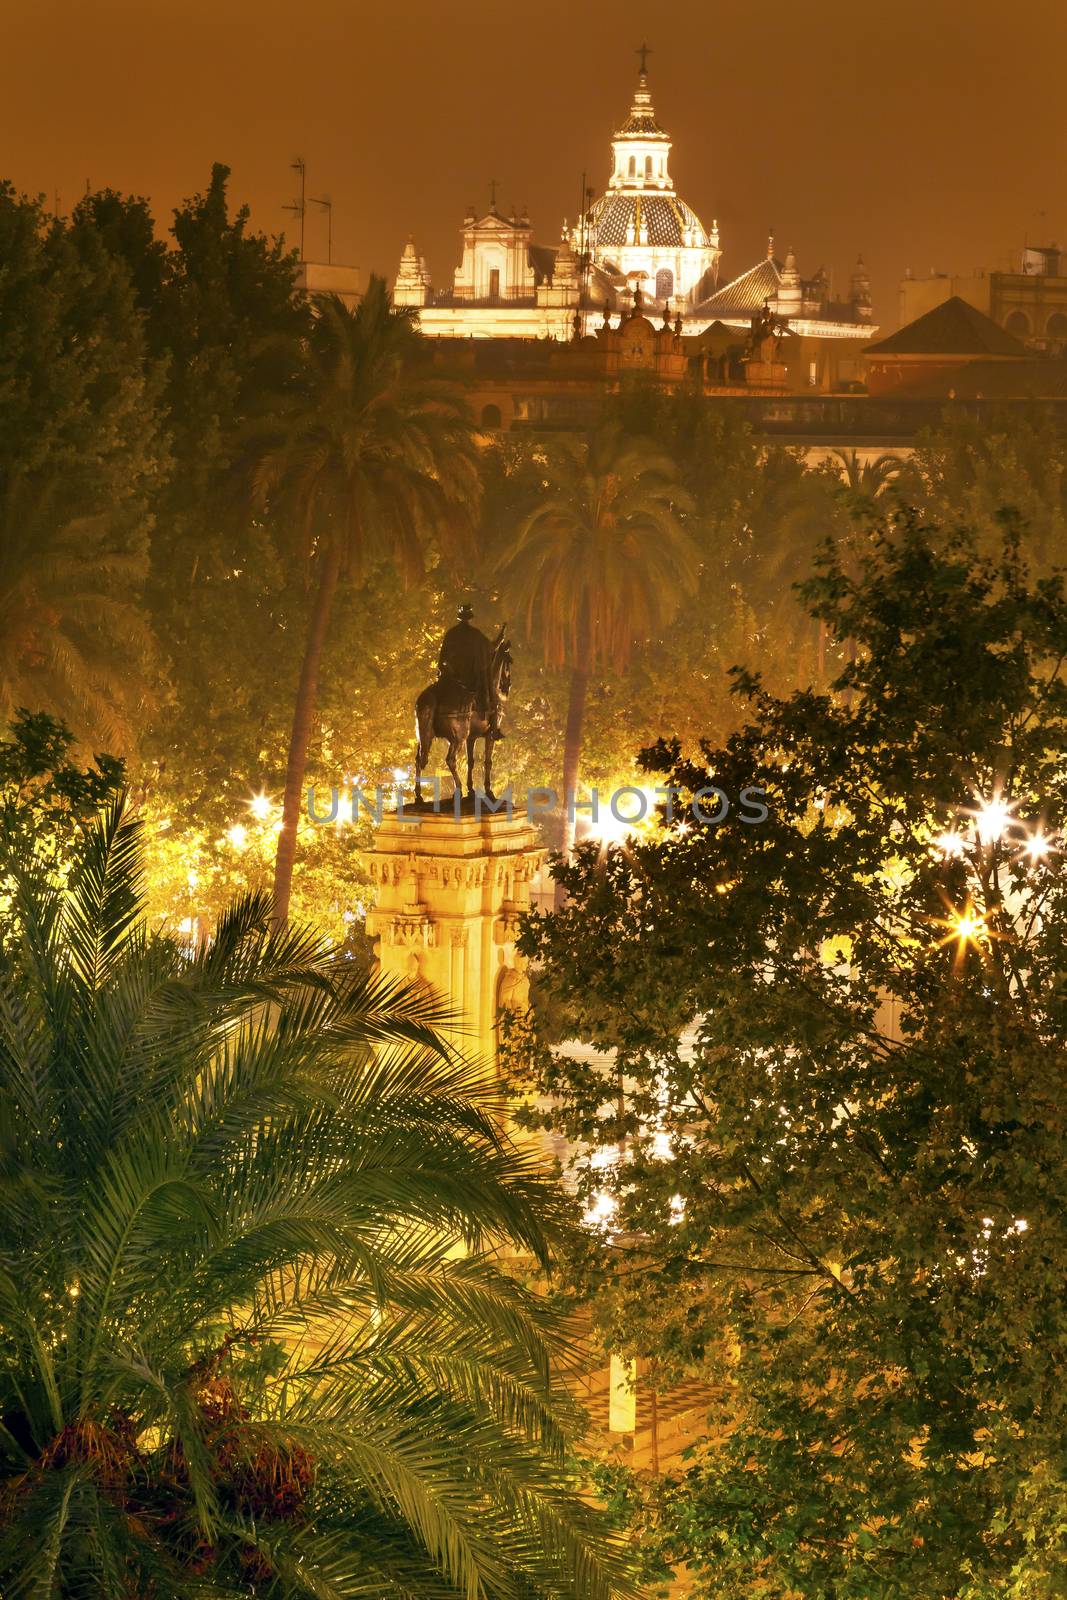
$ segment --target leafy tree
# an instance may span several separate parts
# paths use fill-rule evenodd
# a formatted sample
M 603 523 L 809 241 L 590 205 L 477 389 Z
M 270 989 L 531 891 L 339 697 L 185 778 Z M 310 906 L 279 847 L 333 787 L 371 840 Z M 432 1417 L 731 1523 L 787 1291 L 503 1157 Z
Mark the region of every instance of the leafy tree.
M 0 719 L 9 720 L 17 708 L 44 709 L 61 718 L 85 742 L 99 740 L 114 749 L 128 749 L 133 741 L 135 719 L 145 711 L 152 640 L 136 598 L 145 573 L 144 559 L 111 546 L 109 520 L 105 513 L 63 520 L 63 490 L 55 478 L 44 485 L 11 475 L 0 511 Z
M 218 513 L 220 475 L 231 465 L 241 429 L 263 400 L 265 383 L 290 367 L 311 322 L 310 308 L 295 283 L 296 253 L 286 249 L 283 240 L 250 231 L 247 205 L 231 213 L 228 191 L 229 167 L 215 162 L 207 189 L 185 200 L 174 212 L 170 250 L 159 240 L 147 201 L 107 189 L 85 196 L 72 211 L 73 230 L 118 264 L 130 285 L 143 326 L 147 354 L 160 367 L 173 466 L 165 488 L 161 535 L 164 546 L 178 538 L 182 530 L 169 524 L 193 513 L 200 544 L 213 529 L 194 514 L 207 498 L 212 511 Z
M 123 763 L 107 755 L 98 755 L 91 766 L 83 769 L 70 758 L 74 740 L 68 729 L 47 715 L 20 710 L 13 715 L 7 737 L 0 741 L 0 946 L 16 937 L 18 922 L 13 896 L 16 874 L 30 863 L 57 883 L 64 881 L 75 845 L 86 823 L 120 792 L 125 778 Z
M 143 802 L 153 841 L 148 864 L 148 891 L 153 912 L 192 932 L 210 927 L 234 896 L 251 888 L 271 888 L 281 812 L 277 781 L 291 721 L 291 706 L 278 686 L 296 680 L 309 601 L 300 572 L 284 562 L 267 534 L 249 569 L 204 587 L 199 625 L 213 646 L 214 680 L 205 654 L 201 670 L 184 669 L 181 686 L 182 724 L 172 726 L 168 756 L 149 776 Z M 339 788 L 339 820 L 336 826 L 316 826 L 303 814 L 298 837 L 300 868 L 294 879 L 290 913 L 298 920 L 313 920 L 326 936 L 358 958 L 368 956 L 361 920 L 371 894 L 361 853 L 372 845 L 373 822 L 364 810 L 351 823 L 351 788 L 358 779 L 372 804 L 378 783 L 389 796 L 397 774 L 411 768 L 413 704 L 418 692 L 432 679 L 448 608 L 437 584 L 429 580 L 400 593 L 392 569 L 381 568 L 336 606 L 319 688 L 314 733 L 309 748 L 306 787 L 316 786 L 318 813 L 329 812 L 331 788 Z M 509 743 L 507 752 L 526 752 L 526 737 Z
M 133 714 L 146 686 L 149 640 L 139 605 L 147 558 L 151 502 L 166 454 L 160 432 L 158 374 L 148 357 L 144 332 L 124 265 L 109 254 L 92 230 L 46 215 L 40 202 L 17 196 L 9 184 L 0 184 L 0 604 L 0 717 L 9 717 L 16 705 L 47 709 L 67 719 L 87 745 L 129 746 Z
M 126 196 L 110 188 L 85 194 L 73 207 L 71 218 L 74 227 L 87 236 L 94 236 L 110 257 L 124 265 L 135 303 L 147 326 L 147 340 L 150 350 L 158 357 L 167 357 L 165 341 L 160 337 L 163 306 L 175 261 L 168 255 L 166 244 L 158 236 L 148 200 L 143 197 Z
M 167 406 L 178 473 L 175 487 L 183 510 L 195 507 L 196 497 L 207 494 L 217 514 L 220 476 L 234 464 L 246 421 L 260 410 L 273 386 L 290 379 L 312 321 L 310 307 L 295 285 L 296 252 L 287 249 L 283 240 L 248 231 L 249 208 L 242 205 L 231 215 L 227 189 L 230 169 L 216 162 L 207 191 L 192 197 L 176 210 L 171 231 L 175 242 L 163 294 L 150 324 L 153 345 L 168 357 Z
M 324 303 L 307 342 L 306 365 L 295 393 L 252 437 L 255 500 L 278 525 L 284 527 L 315 582 L 293 713 L 274 884 L 276 915 L 283 921 L 288 913 L 304 779 L 323 650 L 342 573 L 358 581 L 378 562 L 389 561 L 403 579 L 416 579 L 441 552 L 454 557 L 470 539 L 479 496 L 474 434 L 458 391 L 418 371 L 419 338 L 412 314 L 391 309 L 384 281 L 374 277 L 355 312 L 336 299 Z
M 958 522 L 975 529 L 985 549 L 995 550 L 1000 543 L 1003 514 L 1007 508 L 1018 519 L 1030 558 L 1043 569 L 1067 561 L 1067 445 L 1061 424 L 1053 409 L 1036 404 L 1023 410 L 1012 408 L 981 415 L 960 405 L 947 407 L 936 425 L 919 433 L 912 459 L 904 469 L 900 490 L 912 502 L 923 506 L 932 518 L 952 527 Z
M 228 832 L 245 823 L 256 844 L 273 845 L 272 819 L 251 818 L 247 803 L 274 779 L 287 729 L 277 681 L 296 668 L 292 649 L 306 612 L 306 594 L 280 557 L 273 532 L 234 490 L 236 461 L 251 417 L 292 380 L 312 318 L 308 302 L 295 286 L 295 252 L 249 228 L 249 209 L 231 205 L 228 168 L 215 163 L 206 189 L 183 202 L 174 213 L 169 249 L 158 236 L 146 201 L 106 190 L 85 197 L 74 210 L 74 221 L 123 266 L 133 286 L 149 357 L 160 374 L 161 402 L 170 441 L 169 469 L 157 489 L 146 600 L 161 659 L 155 713 L 143 730 L 134 778 L 154 841 L 149 871 L 152 910 L 189 929 L 206 929 L 240 890 L 257 881 L 258 849 L 233 846 Z
M 683 595 L 697 584 L 698 560 L 683 520 L 692 503 L 667 455 L 627 437 L 617 425 L 610 425 L 585 446 L 564 448 L 546 457 L 541 490 L 498 559 L 504 595 L 522 609 L 528 631 L 537 630 L 548 665 L 568 667 L 570 680 L 564 740 L 562 784 L 563 805 L 577 790 L 587 692 L 591 674 L 602 664 L 623 673 L 636 641 L 656 638 L 673 616 Z M 573 821 L 564 822 L 563 848 L 568 848 L 573 834 Z
M 93 231 L 48 216 L 39 202 L 17 195 L 9 183 L 0 182 L 0 370 L 0 485 L 6 486 L 12 474 L 54 480 L 63 493 L 62 509 L 68 517 L 106 512 L 130 553 L 146 548 L 145 499 L 156 479 L 161 453 L 155 381 L 146 361 L 144 332 L 124 265 L 110 256 Z
M 26 863 L 17 883 L 22 936 L 0 969 L 0 1497 L 0 1579 L 6 1596 L 292 1596 L 606 1596 L 625 1585 L 615 1542 L 575 1490 L 565 1458 L 571 1412 L 550 1365 L 567 1336 L 556 1312 L 500 1270 L 499 1248 L 523 1251 L 544 1268 L 560 1231 L 557 1194 L 497 1131 L 503 1109 L 496 1088 L 439 1044 L 425 997 L 360 976 L 308 930 L 271 932 L 268 901 L 247 896 L 220 922 L 210 948 L 191 958 L 173 941 L 146 931 L 139 885 L 141 826 L 116 803 L 86 832 L 63 889 Z
M 575 1262 L 613 1347 L 651 1360 L 652 1382 L 698 1371 L 715 1389 L 706 1438 L 687 1469 L 650 1490 L 644 1519 L 651 1551 L 685 1561 L 701 1595 L 880 1600 L 911 1593 L 965 1600 L 1062 1592 L 1064 1271 L 1066 906 L 1061 853 L 1067 791 L 1067 604 L 1062 577 L 1030 580 L 1014 533 L 984 557 L 975 531 L 945 532 L 906 514 L 880 529 L 852 575 L 831 546 L 805 592 L 810 609 L 853 654 L 828 697 L 810 690 L 776 698 L 751 674 L 737 677 L 750 719 L 727 743 L 687 762 L 669 741 L 648 752 L 647 767 L 680 791 L 658 834 L 600 855 L 588 845 L 559 873 L 571 896 L 565 910 L 525 930 L 525 952 L 539 960 L 561 1034 L 601 1046 L 604 1066 L 544 1052 L 536 1028 L 519 1027 L 512 1056 L 551 1103 L 549 1119 L 576 1142 L 576 1181 L 612 1224 Z M 739 799 L 748 785 L 765 791 L 766 820 L 747 826 Z
M 160 763 L 193 756 L 192 735 L 206 688 L 223 705 L 239 693 L 239 683 L 225 672 L 227 632 L 246 637 L 245 674 L 256 665 L 254 650 L 265 642 L 256 616 L 279 585 L 268 532 L 247 514 L 247 505 L 233 493 L 235 459 L 250 418 L 291 377 L 312 318 L 308 304 L 295 285 L 295 256 L 282 242 L 248 230 L 248 207 L 230 208 L 227 167 L 215 163 L 208 188 L 175 210 L 170 250 L 158 239 L 147 201 L 106 190 L 86 196 L 74 209 L 73 224 L 115 260 L 130 281 L 144 332 L 146 357 L 157 373 L 169 445 L 168 469 L 156 487 L 147 599 L 164 658 L 166 710 L 150 740 L 148 756 Z M 219 610 L 220 590 L 231 619 L 228 631 Z

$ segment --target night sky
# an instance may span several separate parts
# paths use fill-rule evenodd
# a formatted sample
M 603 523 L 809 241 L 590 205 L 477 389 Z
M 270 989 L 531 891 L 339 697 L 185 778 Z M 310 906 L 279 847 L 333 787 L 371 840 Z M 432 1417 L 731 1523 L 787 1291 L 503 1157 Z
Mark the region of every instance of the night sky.
M 672 169 L 677 191 L 708 225 L 718 215 L 728 278 L 762 256 L 771 224 L 782 252 L 792 242 L 803 274 L 824 263 L 841 293 L 859 248 L 871 266 L 876 318 L 884 329 L 897 323 L 896 285 L 903 272 L 1006 267 L 1023 242 L 1067 241 L 1067 135 L 1062 110 L 1067 64 L 1067 7 L 1062 0 L 1032 0 L 1018 12 L 996 0 L 825 0 L 807 5 L 779 0 L 677 0 L 671 7 L 536 0 L 534 4 L 408 0 L 386 6 L 329 0 L 1 0 L 0 175 L 66 209 L 89 182 L 150 195 L 158 216 L 206 182 L 213 159 L 233 167 L 233 195 L 251 202 L 255 223 L 269 232 L 293 226 L 282 206 L 294 196 L 293 155 L 308 162 L 308 192 L 334 201 L 334 258 L 392 276 L 407 233 L 413 231 L 438 286 L 450 281 L 465 206 L 486 206 L 494 176 L 502 205 L 529 206 L 538 242 L 555 244 L 564 215 L 574 215 L 583 167 L 599 194 L 607 183 L 610 134 L 625 114 L 636 73 L 635 47 L 647 36 L 655 109 L 674 140 Z M 307 255 L 325 259 L 325 222 L 309 211 Z

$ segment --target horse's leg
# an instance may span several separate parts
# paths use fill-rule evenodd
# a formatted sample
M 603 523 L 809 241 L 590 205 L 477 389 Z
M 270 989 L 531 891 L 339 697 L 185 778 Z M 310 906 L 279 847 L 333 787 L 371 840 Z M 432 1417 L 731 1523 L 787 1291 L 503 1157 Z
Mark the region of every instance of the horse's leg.
M 467 795 L 472 798 L 474 793 L 473 782 L 474 752 L 476 740 L 476 734 L 471 730 L 467 736 L 466 743 L 467 765 Z
M 491 729 L 487 729 L 485 737 L 484 762 L 484 785 L 487 798 L 491 800 L 495 800 L 492 787 L 492 762 L 494 741 Z
M 446 758 L 446 765 L 453 779 L 454 785 L 453 802 L 457 795 L 462 795 L 462 788 L 456 762 L 456 757 L 463 734 L 453 724 L 448 735 L 448 748 Z
M 422 797 L 421 782 L 421 774 L 427 764 L 433 740 L 433 711 L 431 707 L 416 708 L 415 796 L 416 802 L 421 802 Z

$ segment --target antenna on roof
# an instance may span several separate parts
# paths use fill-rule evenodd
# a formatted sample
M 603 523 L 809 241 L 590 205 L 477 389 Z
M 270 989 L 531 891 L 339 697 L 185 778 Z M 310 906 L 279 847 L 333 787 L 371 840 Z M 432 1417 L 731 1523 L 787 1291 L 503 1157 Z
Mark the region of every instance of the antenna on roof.
M 322 198 L 309 197 L 309 202 L 324 209 L 327 213 L 328 235 L 328 264 L 332 264 L 332 202 L 329 196 Z
M 291 164 L 291 169 L 298 172 L 300 176 L 300 192 L 299 199 L 281 208 L 299 214 L 300 222 L 300 261 L 304 261 L 305 253 L 306 177 L 306 167 L 303 158 L 297 155 Z

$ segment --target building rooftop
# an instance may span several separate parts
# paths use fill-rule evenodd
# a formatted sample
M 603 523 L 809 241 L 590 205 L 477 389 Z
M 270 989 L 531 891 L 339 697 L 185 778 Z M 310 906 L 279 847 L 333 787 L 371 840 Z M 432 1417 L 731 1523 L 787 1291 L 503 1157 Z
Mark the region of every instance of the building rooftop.
M 737 316 L 749 317 L 762 309 L 768 299 L 773 301 L 779 292 L 782 264 L 769 256 L 718 290 L 708 299 L 695 308 L 695 315 L 712 317 Z
M 903 356 L 946 355 L 1000 357 L 1023 357 L 1028 353 L 1023 343 L 990 318 L 958 296 L 953 296 L 888 337 L 868 346 L 867 354 L 873 356 L 892 355 Z

